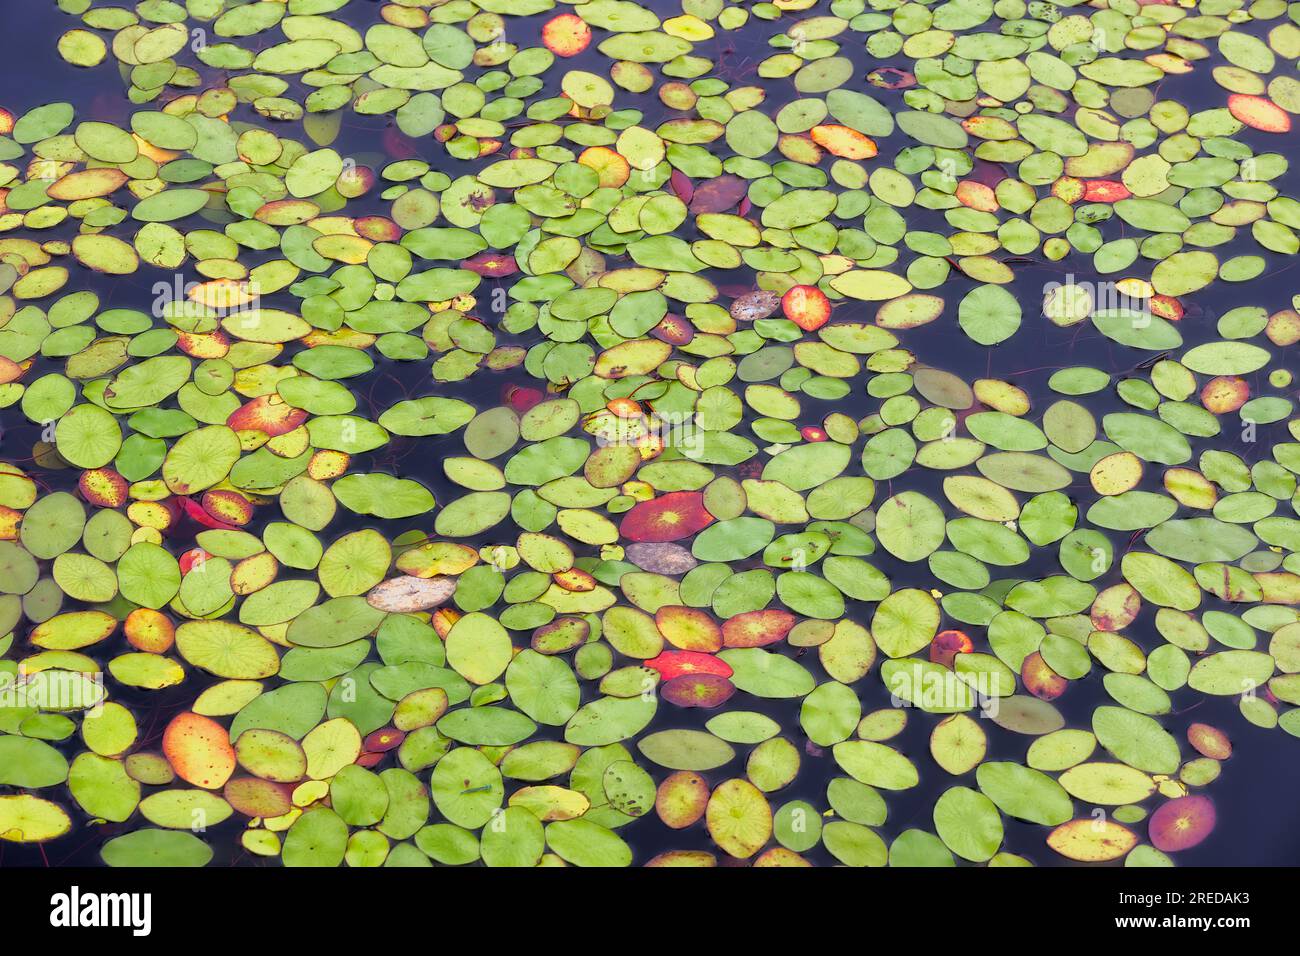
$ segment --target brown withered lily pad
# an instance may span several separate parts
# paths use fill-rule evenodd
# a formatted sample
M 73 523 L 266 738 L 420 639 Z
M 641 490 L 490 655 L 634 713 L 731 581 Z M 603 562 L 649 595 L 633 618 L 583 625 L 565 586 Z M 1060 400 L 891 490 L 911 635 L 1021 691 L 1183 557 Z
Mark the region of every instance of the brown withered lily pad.
M 445 603 L 455 593 L 456 583 L 455 578 L 443 577 L 420 578 L 405 575 L 379 583 L 366 594 L 367 603 L 379 610 L 397 613 L 408 613 L 430 609 Z

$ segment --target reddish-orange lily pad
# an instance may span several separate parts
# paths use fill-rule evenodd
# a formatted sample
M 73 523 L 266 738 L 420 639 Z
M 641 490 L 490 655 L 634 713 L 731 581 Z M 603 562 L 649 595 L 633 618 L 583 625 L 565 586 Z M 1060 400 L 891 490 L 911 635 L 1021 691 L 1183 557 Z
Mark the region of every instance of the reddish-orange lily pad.
M 356 218 L 353 222 L 353 227 L 359 236 L 376 242 L 395 241 L 401 238 L 402 228 L 386 217 L 373 215 Z
M 253 399 L 243 405 L 229 416 L 226 421 L 227 426 L 236 430 L 252 430 L 262 432 L 272 437 L 278 436 L 294 430 L 306 421 L 308 414 L 305 410 L 292 406 L 273 396 L 265 395 Z
M 861 132 L 842 125 L 828 124 L 813 127 L 810 133 L 812 141 L 836 157 L 855 160 L 874 157 L 878 151 L 875 141 Z
M 805 331 L 814 331 L 827 323 L 831 314 L 831 304 L 827 296 L 815 286 L 795 285 L 782 296 L 781 305 L 785 316 Z
M 971 180 L 964 180 L 958 184 L 954 196 L 964 206 L 984 212 L 996 212 L 1000 206 L 993 189 L 985 184 Z
M 548 50 L 560 57 L 573 57 L 584 51 L 591 42 L 591 29 L 583 19 L 574 14 L 566 13 L 557 16 L 548 21 L 542 28 L 542 40 Z
M 163 654 L 173 646 L 175 635 L 175 627 L 171 620 L 162 612 L 148 608 L 136 608 L 129 613 L 124 622 L 124 633 L 128 642 L 138 650 L 149 653 Z
M 1270 100 L 1264 97 L 1237 93 L 1228 96 L 1228 109 L 1232 116 L 1251 128 L 1267 132 L 1282 133 L 1291 131 L 1291 119 L 1288 113 Z
M 638 503 L 624 515 L 620 528 L 621 537 L 634 542 L 663 542 L 679 540 L 696 534 L 714 521 L 713 516 L 704 508 L 704 495 L 700 492 L 681 491 L 668 493 L 656 498 Z
M 225 727 L 210 718 L 186 711 L 177 715 L 168 725 L 163 734 L 162 751 L 178 776 L 190 784 L 207 789 L 219 789 L 229 780 L 236 766 L 236 756 Z
M 598 175 L 599 186 L 607 188 L 620 188 L 630 179 L 631 167 L 625 158 L 610 148 L 602 146 L 592 146 L 584 150 L 578 158 L 578 162 L 595 170 Z
M 1157 294 L 1150 297 L 1147 301 L 1148 309 L 1156 316 L 1173 321 L 1181 320 L 1186 312 L 1180 301 L 1172 296 Z
M 1042 700 L 1051 701 L 1061 696 L 1068 687 L 1069 681 L 1055 672 L 1044 660 L 1039 652 L 1035 651 L 1023 660 L 1020 676 L 1026 690 L 1032 695 Z
M 1249 400 L 1250 390 L 1248 382 L 1243 378 L 1236 376 L 1219 376 L 1209 381 L 1202 389 L 1200 395 L 1203 406 L 1209 411 L 1215 414 L 1224 414 L 1237 411 Z
M 783 640 L 794 626 L 797 621 L 795 615 L 780 609 L 767 609 L 742 613 L 731 618 L 722 625 L 723 644 L 729 648 L 749 648 L 766 646 Z
M 1085 183 L 1083 197 L 1086 202 L 1111 203 L 1130 198 L 1131 194 L 1122 182 L 1107 180 L 1093 180 Z

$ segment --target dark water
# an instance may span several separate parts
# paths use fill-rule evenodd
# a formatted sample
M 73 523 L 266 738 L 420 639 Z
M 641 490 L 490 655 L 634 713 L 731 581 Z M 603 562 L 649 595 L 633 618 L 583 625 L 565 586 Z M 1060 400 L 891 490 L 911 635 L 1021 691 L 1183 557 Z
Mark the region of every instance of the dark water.
M 1300 861 L 1300 740 L 1251 726 L 1240 716 L 1234 699 L 1206 698 L 1185 689 L 1174 693 L 1175 713 L 1161 720 L 1181 740 L 1192 720 L 1226 729 L 1235 748 L 1219 779 L 1207 789 L 1219 807 L 1219 827 L 1202 845 L 1176 855 L 1180 865 L 1292 865 Z M 1014 338 L 991 349 L 976 346 L 949 320 L 898 334 L 920 362 L 966 378 L 998 377 L 1025 389 L 1040 409 L 1052 401 L 1047 379 L 1058 369 L 1089 364 L 1121 378 L 1155 357 L 1117 345 L 1087 324 L 1061 330 L 1037 314 L 1044 286 L 1075 270 L 1079 282 L 1095 278 L 1079 267 L 1089 261 L 1075 254 L 1068 265 L 1034 257 L 1016 264 L 1013 290 L 1025 307 L 1025 322 Z M 125 124 L 131 112 L 113 61 L 87 71 L 64 64 L 52 49 L 56 36 L 76 23 L 49 3 L 22 3 L 21 28 L 0 29 L 0 65 L 8 81 L 0 87 L 0 104 L 16 115 L 43 103 L 65 99 L 77 106 L 79 117 Z M 521 369 L 505 373 L 480 372 L 465 382 L 442 388 L 431 381 L 426 362 L 394 363 L 376 354 L 377 368 L 359 385 L 359 412 L 375 417 L 395 401 L 436 393 L 456 395 L 483 408 L 499 403 L 510 384 L 535 384 Z M 928 737 L 937 718 L 912 710 L 906 730 L 893 742 L 919 765 L 921 784 L 908 792 L 885 794 L 890 819 L 877 829 L 887 842 L 908 828 L 933 829 L 930 811 L 938 795 L 954 784 L 973 785 L 974 774 L 951 778 L 929 758 Z M 1180 325 L 1187 348 L 1213 338 L 1216 317 L 1239 305 L 1261 305 L 1272 311 L 1288 306 L 1294 285 L 1294 261 L 1270 253 L 1267 274 L 1241 288 L 1217 281 L 1209 290 L 1183 299 L 1189 314 Z M 381 470 L 421 480 L 444 502 L 452 490 L 439 464 L 445 455 L 464 452 L 458 438 L 395 438 L 376 454 L 357 457 L 355 470 Z M 763 83 L 752 70 L 771 51 L 764 41 L 779 26 L 751 20 L 745 29 L 697 46 L 696 54 L 713 58 L 721 75 L 734 85 Z M 103 841 L 139 824 L 81 827 L 41 849 L 0 845 L 0 863 L 95 864 Z M 183 686 L 155 694 L 115 686 L 112 695 L 138 714 L 142 746 L 156 746 L 166 722 L 195 698 L 203 679 L 192 676 Z M 672 832 L 651 815 L 620 831 L 641 862 L 666 849 L 710 849 L 703 825 Z M 334 148 L 360 164 L 383 165 L 378 146 L 389 125 L 383 118 L 347 115 Z M 826 782 L 840 773 L 831 755 L 805 752 L 797 780 L 774 796 L 774 806 L 796 798 L 824 807 Z M 147 270 L 123 280 L 85 282 L 90 274 L 79 270 L 76 280 L 99 293 L 103 307 L 147 308 L 160 273 Z M 1093 707 L 1108 700 L 1096 668 L 1056 702 L 1071 726 L 1087 726 Z M 1191 109 L 1222 105 L 1223 95 L 1203 66 L 1193 74 L 1169 80 L 1161 95 L 1177 98 Z M 1064 862 L 1042 844 L 1046 829 L 1008 820 L 1004 848 L 1046 866 Z M 212 865 L 277 865 L 239 851 L 241 824 L 231 820 L 206 835 L 217 854 Z M 14 461 L 28 455 L 39 430 L 12 408 L 0 413 L 5 435 L 0 457 Z M 1254 445 L 1227 431 L 1213 441 L 1251 463 L 1267 456 L 1272 442 L 1287 440 L 1284 425 L 1262 426 Z M 778 721 L 788 737 L 800 745 L 799 700 L 767 701 L 738 695 L 732 706 L 762 711 Z M 860 418 L 878 409 L 878 399 L 855 393 L 834 403 L 801 397 L 812 421 L 834 409 Z M 870 558 L 898 587 L 934 585 L 924 565 L 904 565 L 879 550 Z M 436 143 L 409 141 L 393 131 L 406 148 L 454 177 L 479 165 L 454 161 Z M 942 475 L 917 468 L 881 486 L 876 500 L 909 487 L 933 495 Z M 1031 738 L 991 731 L 989 758 L 1022 761 Z M 672 115 L 651 92 L 637 96 L 619 91 L 619 104 L 643 109 L 649 127 Z M 662 706 L 649 731 L 700 725 L 700 713 Z M 884 684 L 870 677 L 856 684 L 865 713 L 890 704 Z M 1161 643 L 1147 606 L 1126 634 L 1149 651 Z M 1031 577 L 1055 572 L 1054 548 L 1039 549 L 1017 576 Z M 946 229 L 942 214 L 914 207 L 906 211 L 909 229 Z M 357 1 L 332 16 L 360 24 L 376 22 L 375 4 Z M 872 61 L 850 34 L 842 52 L 857 59 L 859 83 L 868 70 L 892 64 Z M 976 284 L 955 273 L 936 292 L 953 304 Z M 1259 152 L 1278 151 L 1282 140 L 1248 129 L 1239 136 Z M 1095 417 L 1126 406 L 1110 391 L 1086 399 Z M 427 522 L 412 519 L 377 523 L 390 538 L 406 530 L 426 529 Z M 76 472 L 32 472 L 52 489 L 71 487 Z M 813 650 L 786 649 L 820 679 L 826 679 Z M 777 84 L 764 107 L 774 112 L 794 95 L 790 84 Z M 349 203 L 348 214 L 378 212 L 384 204 L 373 196 Z M 840 307 L 837 317 L 870 319 L 875 306 L 866 304 Z M 530 346 L 539 341 L 538 333 L 511 337 L 498 330 L 498 344 Z M 349 515 L 330 526 L 331 535 L 375 522 Z M 509 32 L 521 37 L 545 18 L 510 19 Z M 1218 250 L 1224 258 L 1242 251 L 1262 252 L 1248 238 Z M 197 527 L 182 527 L 169 543 L 175 551 L 188 546 Z M 714 771 L 718 778 L 744 774 L 744 751 L 732 764 Z M 1296 195 L 1299 176 L 1293 171 L 1275 183 L 1283 194 Z M 870 89 L 883 103 L 902 106 L 902 93 Z M 850 603 L 849 616 L 868 623 L 871 606 Z M 1101 225 L 1107 239 L 1121 236 L 1124 225 L 1117 220 Z M 835 862 L 820 846 L 806 855 L 817 864 Z M 563 728 L 540 728 L 536 739 L 560 738 Z M 1293 346 L 1282 357 L 1284 366 L 1300 369 Z M 1089 491 L 1085 477 L 1067 492 L 1078 498 Z M 494 529 L 493 541 L 511 537 L 509 522 Z M 292 308 L 295 301 L 283 292 L 271 306 Z M 548 91 L 558 91 L 560 69 L 547 76 Z M 879 164 L 892 160 L 891 147 L 883 143 Z M 1143 488 L 1158 487 L 1158 475 L 1148 473 Z M 568 69 L 588 66 L 581 57 L 563 63 Z M 485 302 L 493 285 L 487 280 L 477 294 Z M 1116 536 L 1117 559 L 1129 539 Z M 1226 607 L 1210 597 L 1202 610 Z M 721 281 L 734 286 L 738 273 L 731 271 Z M 1211 445 L 1193 440 L 1197 454 Z

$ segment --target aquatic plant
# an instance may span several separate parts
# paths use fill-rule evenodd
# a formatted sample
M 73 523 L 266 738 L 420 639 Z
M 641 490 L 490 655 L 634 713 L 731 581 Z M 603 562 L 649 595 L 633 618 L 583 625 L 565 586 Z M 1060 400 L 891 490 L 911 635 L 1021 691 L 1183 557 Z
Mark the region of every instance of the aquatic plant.
M 1265 278 L 1299 250 L 1300 204 L 1280 191 L 1300 91 L 1298 7 L 1276 0 L 1057 5 L 1043 0 L 664 2 L 147 0 L 130 7 L 60 0 L 73 25 L 50 43 L 66 63 L 114 85 L 91 105 L 10 103 L 0 117 L 0 653 L 0 840 L 58 848 L 90 842 L 108 865 L 197 865 L 252 856 L 302 865 L 712 865 L 726 856 L 760 865 L 1019 865 L 1070 860 L 1165 866 L 1209 836 L 1233 735 L 1300 732 L 1300 433 L 1291 372 L 1300 314 Z M 1216 727 L 1189 709 L 1212 698 L 1235 702 Z M 1191 110 L 1182 91 L 1209 73 L 1210 103 Z M 906 798 L 926 801 L 908 829 L 888 816 Z M 1032 823 L 1033 840 L 1007 837 L 1008 819 Z

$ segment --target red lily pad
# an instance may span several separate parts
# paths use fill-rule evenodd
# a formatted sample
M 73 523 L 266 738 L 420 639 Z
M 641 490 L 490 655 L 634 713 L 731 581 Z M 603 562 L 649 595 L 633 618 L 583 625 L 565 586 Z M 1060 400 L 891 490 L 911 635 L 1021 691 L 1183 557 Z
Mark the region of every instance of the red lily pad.
M 1161 851 L 1168 852 L 1183 850 L 1196 846 L 1209 836 L 1215 827 L 1217 815 L 1214 804 L 1208 797 L 1196 795 L 1176 798 L 1167 802 L 1153 813 L 1149 822 L 1149 836 L 1153 845 Z
M 236 530 L 236 525 L 222 520 L 209 513 L 197 502 L 186 496 L 182 496 L 174 500 L 185 515 L 205 527 L 222 530 Z
M 656 338 L 674 345 L 685 345 L 693 340 L 695 333 L 694 329 L 688 321 L 681 316 L 669 314 L 656 326 L 649 333 Z
M 954 196 L 963 205 L 984 212 L 996 212 L 1000 206 L 993 188 L 984 183 L 971 180 L 964 180 L 957 185 Z
M 6 357 L 0 357 L 0 384 L 7 384 L 20 379 L 26 370 L 23 365 L 16 362 Z
M 745 197 L 749 186 L 747 181 L 735 175 L 726 174 L 706 181 L 695 188 L 690 205 L 690 211 L 695 214 L 706 213 L 721 213 L 733 208 Z
M 620 525 L 620 533 L 623 538 L 635 542 L 664 542 L 678 540 L 689 537 L 701 531 L 713 522 L 714 518 L 704 507 L 704 495 L 700 492 L 681 491 L 668 493 L 656 498 L 638 503 L 625 514 Z
M 405 738 L 405 733 L 395 728 L 385 727 L 371 733 L 363 741 L 364 751 L 381 753 L 398 748 Z
M 188 574 L 196 565 L 200 566 L 213 556 L 205 550 L 201 548 L 195 547 L 181 554 L 178 560 L 178 565 L 182 575 Z
M 518 267 L 515 259 L 510 255 L 494 252 L 483 252 L 461 263 L 461 267 L 484 277 L 500 278 L 512 275 L 518 272 Z
M 673 194 L 689 205 L 693 199 L 694 191 L 693 181 L 684 173 L 679 170 L 674 170 L 671 174 L 669 180 L 669 187 Z
M 716 674 L 692 674 L 674 678 L 661 685 L 661 695 L 664 700 L 681 707 L 711 708 L 720 706 L 734 695 L 736 688 L 729 679 Z
M 956 655 L 960 653 L 971 653 L 974 649 L 973 641 L 961 630 L 945 630 L 938 633 L 932 640 L 930 644 L 929 656 L 931 661 L 951 668 Z
M 659 672 L 664 681 L 670 681 L 681 676 L 703 674 L 709 674 L 722 677 L 730 677 L 734 671 L 726 662 L 711 654 L 691 651 L 675 650 L 662 652 L 657 656 L 646 661 L 647 666 Z
M 1083 199 L 1088 202 L 1111 203 L 1130 198 L 1131 194 L 1121 181 L 1095 180 L 1086 182 L 1084 188 Z
M 345 169 L 340 175 L 336 183 L 336 190 L 345 198 L 358 198 L 373 189 L 379 179 L 376 172 L 368 166 L 360 165 Z
M 514 386 L 507 387 L 505 394 L 505 401 L 516 412 L 522 414 L 541 402 L 545 396 L 537 388 Z

